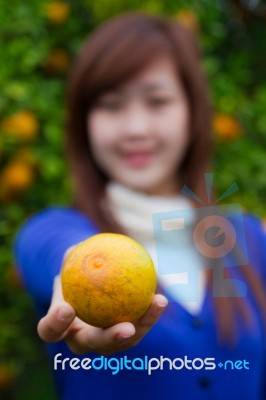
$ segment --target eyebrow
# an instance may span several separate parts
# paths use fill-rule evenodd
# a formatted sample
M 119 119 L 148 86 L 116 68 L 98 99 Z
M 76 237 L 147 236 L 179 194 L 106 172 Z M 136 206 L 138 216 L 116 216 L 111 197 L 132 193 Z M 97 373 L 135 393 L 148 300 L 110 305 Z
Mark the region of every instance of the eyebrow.
M 138 85 L 139 87 L 129 90 L 125 89 L 121 86 L 113 89 L 103 94 L 103 97 L 107 96 L 118 95 L 126 95 L 126 96 L 131 93 L 134 92 L 138 91 L 145 94 L 148 94 L 154 91 L 160 90 L 169 89 L 173 92 L 173 86 L 166 83 L 158 82 L 154 82 L 141 85 L 143 84 Z
M 142 86 L 142 90 L 145 92 L 148 92 L 160 89 L 166 89 L 171 88 L 173 87 L 168 84 L 162 83 L 157 82 L 159 83 L 152 83 L 146 84 Z
M 173 90 L 173 86 L 166 83 L 156 82 L 153 83 L 141 84 L 137 87 L 133 89 L 133 91 L 139 91 L 145 94 L 158 90 L 171 89 L 171 91 Z M 121 93 L 120 94 L 132 92 L 132 90 L 128 91 L 128 90 L 125 89 L 121 87 L 113 91 L 119 93 Z

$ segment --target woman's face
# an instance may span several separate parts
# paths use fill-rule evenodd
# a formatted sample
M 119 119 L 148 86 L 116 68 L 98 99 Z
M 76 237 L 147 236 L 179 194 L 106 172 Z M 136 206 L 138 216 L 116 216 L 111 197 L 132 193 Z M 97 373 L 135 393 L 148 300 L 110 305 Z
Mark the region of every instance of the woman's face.
M 189 142 L 189 112 L 187 100 L 183 88 L 172 63 L 170 59 L 164 58 L 153 63 L 133 79 L 115 90 L 106 93 L 100 97 L 95 106 L 88 115 L 87 123 L 89 135 L 89 139 L 94 157 L 100 168 L 112 179 L 132 189 L 150 194 L 168 196 L 177 193 L 179 186 L 177 172 Z

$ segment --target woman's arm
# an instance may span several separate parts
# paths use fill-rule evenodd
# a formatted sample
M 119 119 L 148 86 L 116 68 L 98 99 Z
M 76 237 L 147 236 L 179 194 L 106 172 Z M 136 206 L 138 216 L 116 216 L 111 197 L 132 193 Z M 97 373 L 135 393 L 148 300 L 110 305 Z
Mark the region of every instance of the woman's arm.
M 31 296 L 42 318 L 38 325 L 38 333 L 45 342 L 56 342 L 64 339 L 72 351 L 77 354 L 92 352 L 108 354 L 129 348 L 138 343 L 154 324 L 167 306 L 167 299 L 163 296 L 158 294 L 154 296 L 151 306 L 147 312 L 139 321 L 134 324 L 127 322 L 121 323 L 106 329 L 96 328 L 86 324 L 78 318 L 70 304 L 64 301 L 61 288 L 60 271 L 66 251 L 71 251 L 71 247 L 92 235 L 97 233 L 97 229 L 82 215 L 73 210 L 65 209 L 49 209 L 34 216 L 22 227 L 15 241 L 15 259 L 26 288 Z
M 53 207 L 40 212 L 34 215 L 27 220 L 22 227 L 15 238 L 14 249 L 15 263 L 21 276 L 26 289 L 32 298 L 39 314 L 42 314 L 47 311 L 51 300 L 54 277 L 59 274 L 61 267 L 64 254 L 67 249 L 72 246 L 94 234 L 99 233 L 97 229 L 85 216 L 73 209 L 60 207 Z

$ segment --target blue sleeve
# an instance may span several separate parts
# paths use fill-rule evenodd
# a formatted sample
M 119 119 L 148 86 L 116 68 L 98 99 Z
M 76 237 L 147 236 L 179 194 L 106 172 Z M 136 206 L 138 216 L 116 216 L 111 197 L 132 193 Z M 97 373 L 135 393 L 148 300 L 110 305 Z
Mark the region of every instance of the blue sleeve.
M 252 255 L 250 262 L 254 261 L 256 267 L 256 271 L 259 275 L 266 289 L 266 232 L 260 220 L 256 217 L 252 215 L 245 215 L 246 231 L 246 241 L 247 245 L 248 253 Z
M 254 216 L 248 215 L 246 219 L 248 231 L 251 233 L 251 237 L 247 236 L 246 238 L 248 246 L 253 247 L 249 249 L 250 254 L 252 250 L 254 260 L 257 268 L 257 272 L 266 292 L 266 232 L 260 220 Z M 265 330 L 263 337 L 265 342 L 263 363 L 261 381 L 261 399 L 266 400 L 266 347 Z
M 32 216 L 27 220 L 19 231 L 15 239 L 14 246 L 14 250 L 15 264 L 18 269 L 26 289 L 33 300 L 35 306 L 41 314 L 45 312 L 49 305 L 52 293 L 53 280 L 60 270 L 63 256 L 67 248 L 78 243 L 95 234 L 99 231 L 90 221 L 89 219 L 79 212 L 73 209 L 60 207 L 51 207 Z

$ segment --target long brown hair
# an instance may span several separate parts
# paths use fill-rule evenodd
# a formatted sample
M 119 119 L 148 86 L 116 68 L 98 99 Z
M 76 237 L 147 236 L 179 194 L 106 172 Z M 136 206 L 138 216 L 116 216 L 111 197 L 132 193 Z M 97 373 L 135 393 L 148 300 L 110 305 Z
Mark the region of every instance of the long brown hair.
M 96 30 L 83 45 L 74 65 L 70 76 L 67 97 L 66 147 L 74 188 L 74 203 L 76 207 L 89 216 L 102 231 L 123 232 L 123 228 L 114 221 L 111 215 L 105 212 L 101 206 L 105 193 L 105 188 L 109 178 L 96 164 L 91 151 L 88 139 L 87 123 L 87 116 L 101 94 L 126 82 L 153 61 L 162 56 L 170 57 L 183 84 L 189 105 L 190 115 L 190 141 L 177 175 L 181 186 L 186 185 L 201 198 L 205 199 L 204 173 L 208 170 L 211 163 L 213 145 L 211 133 L 211 110 L 207 82 L 201 66 L 201 56 L 197 42 L 192 33 L 173 19 L 133 12 L 125 14 L 105 23 Z M 235 298 L 225 297 L 214 297 L 215 313 L 217 317 L 218 330 L 223 337 L 232 337 L 232 310 L 239 310 L 243 315 L 247 315 L 244 303 Z M 252 287 L 256 290 L 256 294 L 260 303 L 264 303 L 265 297 L 256 277 L 249 268 L 247 274 Z M 208 287 L 212 286 L 213 278 L 211 270 L 207 270 Z

